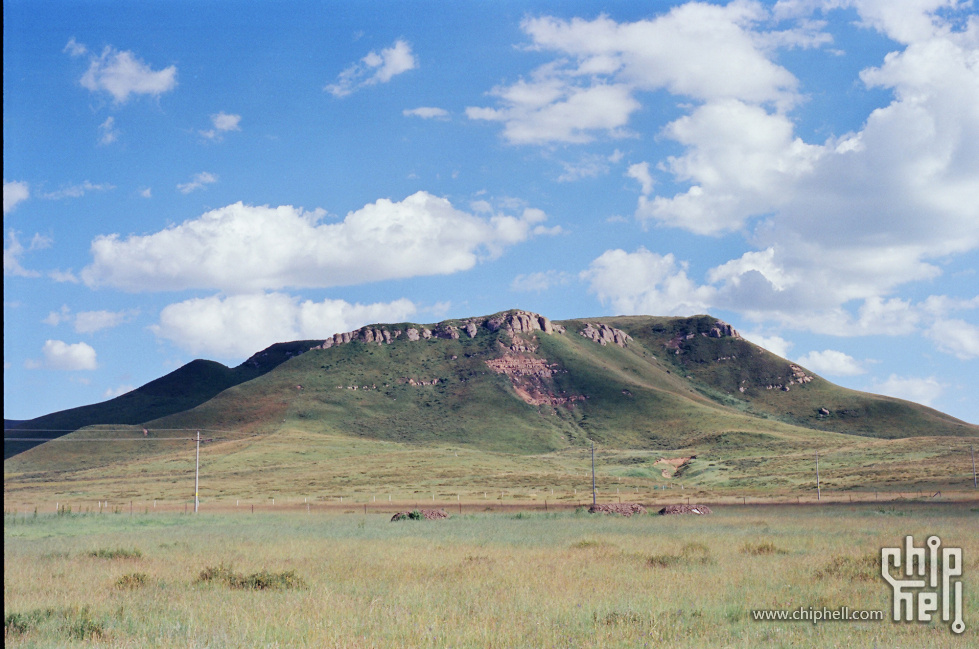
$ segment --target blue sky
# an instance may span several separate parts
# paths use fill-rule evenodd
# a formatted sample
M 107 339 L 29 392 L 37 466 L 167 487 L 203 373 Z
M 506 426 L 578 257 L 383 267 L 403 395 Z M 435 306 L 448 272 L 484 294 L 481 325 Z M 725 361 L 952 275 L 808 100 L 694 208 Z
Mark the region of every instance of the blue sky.
M 523 307 L 556 319 L 622 314 L 679 315 L 709 313 L 732 323 L 744 336 L 842 385 L 917 401 L 978 423 L 979 314 L 979 17 L 973 3 L 950 0 L 782 0 L 778 2 L 147 2 L 30 2 L 4 1 L 4 413 L 19 420 L 117 396 L 201 356 L 233 366 L 275 341 L 322 338 L 374 322 L 429 322 Z

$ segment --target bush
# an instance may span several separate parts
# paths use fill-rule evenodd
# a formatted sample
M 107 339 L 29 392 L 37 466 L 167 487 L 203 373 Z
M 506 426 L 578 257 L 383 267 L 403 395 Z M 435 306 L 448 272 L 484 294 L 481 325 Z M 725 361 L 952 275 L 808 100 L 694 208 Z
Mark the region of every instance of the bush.
M 757 544 L 746 543 L 740 548 L 741 553 L 755 556 L 779 554 L 787 554 L 787 551 L 776 546 L 771 542 L 766 542 L 759 543 Z
M 147 574 L 138 572 L 121 576 L 115 583 L 116 588 L 124 590 L 134 590 L 140 588 L 146 584 L 147 580 Z
M 306 582 L 292 570 L 276 573 L 265 570 L 247 575 L 234 571 L 231 567 L 221 564 L 216 567 L 208 567 L 201 571 L 196 581 L 198 583 L 220 582 L 233 589 L 272 590 L 283 590 L 306 589 Z
M 78 611 L 67 616 L 64 625 L 64 629 L 69 637 L 78 640 L 98 640 L 106 637 L 105 621 L 95 619 L 90 612 L 87 606 Z
M 135 548 L 131 550 L 123 548 L 108 549 L 102 548 L 89 553 L 90 556 L 103 559 L 134 559 L 143 557 L 141 551 Z

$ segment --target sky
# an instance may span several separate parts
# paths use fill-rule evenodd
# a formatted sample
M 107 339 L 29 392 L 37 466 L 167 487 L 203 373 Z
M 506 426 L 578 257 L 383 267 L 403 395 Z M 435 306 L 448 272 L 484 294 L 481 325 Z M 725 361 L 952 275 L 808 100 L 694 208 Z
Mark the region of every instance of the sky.
M 322 338 L 372 323 L 431 322 L 521 308 L 559 319 L 627 314 L 676 315 L 711 314 L 732 324 L 743 336 L 843 386 L 917 401 L 977 424 L 979 416 L 979 8 L 962 0 L 803 0 L 707 2 L 433 2 L 144 2 L 4 0 L 3 10 L 4 417 L 25 419 L 118 396 L 200 357 L 234 366 L 274 342 Z

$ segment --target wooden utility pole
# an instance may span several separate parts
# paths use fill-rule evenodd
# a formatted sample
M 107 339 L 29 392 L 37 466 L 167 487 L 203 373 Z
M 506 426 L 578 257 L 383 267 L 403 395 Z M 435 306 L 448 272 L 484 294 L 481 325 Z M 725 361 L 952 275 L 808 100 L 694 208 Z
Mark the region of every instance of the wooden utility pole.
M 592 440 L 591 449 L 592 477 L 593 489 L 593 506 L 597 505 L 596 487 L 595 472 L 595 458 L 594 443 Z
M 818 455 L 818 451 L 817 450 L 815 455 L 816 461 L 816 468 L 817 490 L 817 500 L 821 500 L 820 484 L 819 479 Z
M 972 461 L 974 480 L 974 488 L 979 488 L 979 483 L 977 483 L 977 478 L 975 458 L 974 451 L 974 446 L 970 444 L 970 452 L 972 457 Z
M 200 431 L 197 431 L 196 450 L 195 486 L 195 514 L 198 513 L 199 505 L 199 460 L 200 438 Z

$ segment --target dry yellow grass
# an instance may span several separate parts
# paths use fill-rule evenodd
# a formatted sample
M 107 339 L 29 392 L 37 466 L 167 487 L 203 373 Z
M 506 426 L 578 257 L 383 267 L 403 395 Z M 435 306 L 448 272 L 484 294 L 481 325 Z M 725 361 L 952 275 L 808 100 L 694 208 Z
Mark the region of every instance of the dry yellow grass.
M 104 647 L 639 647 L 666 644 L 683 647 L 835 646 L 960 647 L 975 643 L 979 541 L 974 533 L 979 517 L 977 504 L 930 505 L 889 503 L 882 505 L 723 507 L 710 517 L 598 517 L 585 514 L 488 513 L 453 517 L 445 521 L 390 522 L 381 514 L 137 514 L 8 516 L 5 521 L 4 584 L 5 617 L 38 618 L 32 629 L 7 634 L 6 647 L 46 647 L 80 643 L 71 633 L 91 630 Z M 954 636 L 943 621 L 926 625 L 885 622 L 761 622 L 751 620 L 751 609 L 848 606 L 852 609 L 890 610 L 890 592 L 872 564 L 883 546 L 895 545 L 908 533 L 922 543 L 926 535 L 938 534 L 946 545 L 964 547 L 966 635 Z M 223 565 L 243 573 L 294 571 L 306 587 L 280 590 L 233 589 L 216 582 L 199 583 L 201 570 Z M 140 551 L 116 554 L 114 548 Z

